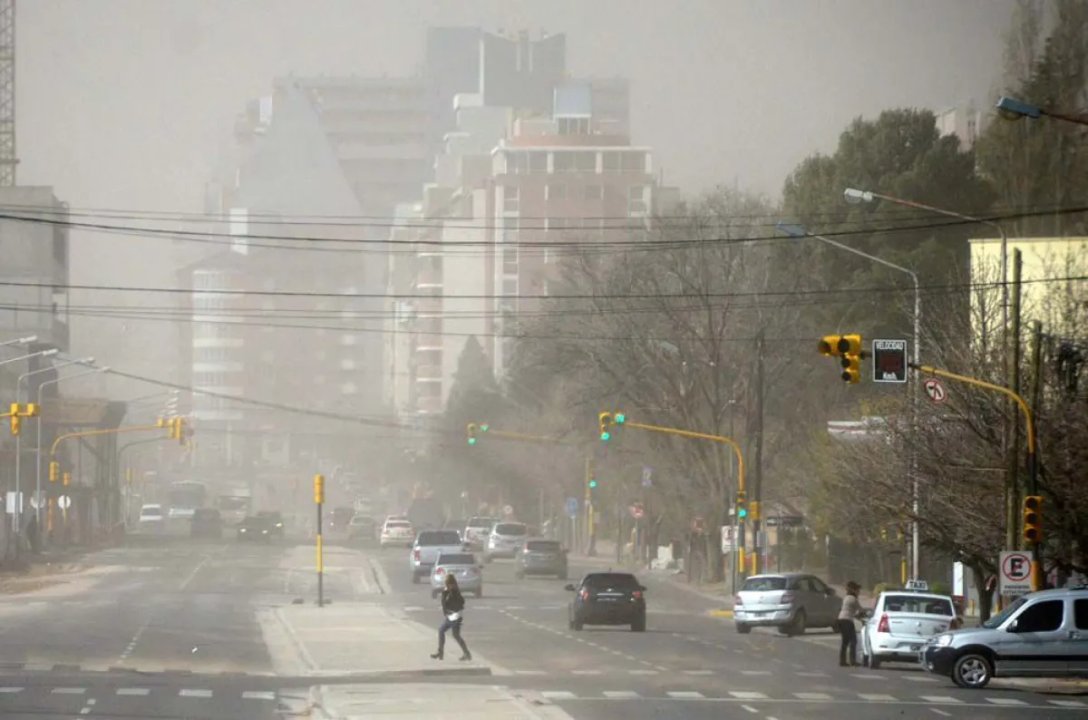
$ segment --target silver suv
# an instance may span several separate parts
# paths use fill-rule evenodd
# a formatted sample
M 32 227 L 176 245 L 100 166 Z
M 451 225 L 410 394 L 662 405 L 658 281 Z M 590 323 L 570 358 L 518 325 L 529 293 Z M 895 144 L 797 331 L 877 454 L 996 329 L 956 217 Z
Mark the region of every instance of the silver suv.
M 984 688 L 993 677 L 1034 676 L 1088 676 L 1088 586 L 1040 591 L 1019 597 L 1003 611 L 979 627 L 938 634 L 920 651 L 920 662 L 927 671 L 950 677 L 957 685 L 967 688 Z
M 742 634 L 750 632 L 753 626 L 776 626 L 783 634 L 795 635 L 804 634 L 806 627 L 836 627 L 842 600 L 835 591 L 814 575 L 798 573 L 783 573 L 758 575 L 747 578 L 739 592 L 734 596 L 734 618 L 736 630 Z

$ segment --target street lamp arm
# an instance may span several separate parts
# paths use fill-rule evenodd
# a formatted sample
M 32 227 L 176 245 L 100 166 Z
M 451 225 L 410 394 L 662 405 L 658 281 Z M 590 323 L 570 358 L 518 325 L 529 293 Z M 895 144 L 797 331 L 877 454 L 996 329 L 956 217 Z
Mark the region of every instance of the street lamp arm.
M 626 419 L 623 427 L 629 427 L 667 434 L 694 439 L 708 440 L 729 445 L 732 449 L 738 461 L 738 492 L 742 493 L 746 491 L 745 480 L 745 470 L 743 454 L 739 445 L 733 438 L 687 430 L 641 423 Z
M 146 425 L 142 426 L 132 426 L 108 429 L 75 432 L 59 435 L 55 440 L 50 449 L 50 456 L 54 458 L 58 446 L 63 440 L 72 438 L 97 436 L 122 433 L 143 431 L 160 430 L 163 428 L 159 425 Z
M 871 191 L 864 191 L 861 195 L 884 200 L 904 206 L 923 210 L 941 215 L 984 225 L 991 227 L 997 231 L 1003 241 L 1008 240 L 1005 231 L 1001 224 L 995 221 L 918 202 Z M 845 192 L 850 199 L 851 188 Z

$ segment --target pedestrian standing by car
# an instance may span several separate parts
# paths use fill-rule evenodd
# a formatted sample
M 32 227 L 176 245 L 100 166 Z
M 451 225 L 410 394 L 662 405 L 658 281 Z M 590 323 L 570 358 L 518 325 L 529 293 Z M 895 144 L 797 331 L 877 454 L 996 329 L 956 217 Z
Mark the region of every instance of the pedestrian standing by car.
M 862 618 L 864 613 L 858 600 L 859 584 L 853 581 L 849 581 L 846 586 L 846 592 L 838 618 L 838 627 L 841 639 L 839 661 L 839 666 L 857 666 L 856 654 L 857 636 L 854 622 L 856 618 Z
M 460 633 L 463 619 L 463 612 L 465 603 L 454 574 L 446 574 L 445 587 L 441 595 L 441 606 L 444 617 L 439 629 L 438 652 L 430 656 L 441 661 L 444 657 L 445 635 L 447 631 L 451 631 L 454 639 L 462 649 L 463 654 L 460 660 L 465 661 L 471 660 L 471 654 Z

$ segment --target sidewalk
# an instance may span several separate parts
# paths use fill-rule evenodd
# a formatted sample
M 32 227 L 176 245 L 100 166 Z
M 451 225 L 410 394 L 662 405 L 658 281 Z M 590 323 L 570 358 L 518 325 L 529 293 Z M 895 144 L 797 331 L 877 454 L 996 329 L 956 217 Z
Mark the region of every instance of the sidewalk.
M 435 613 L 435 630 L 409 620 L 400 612 L 374 603 L 350 602 L 330 604 L 320 608 L 315 605 L 295 605 L 259 611 L 258 618 L 277 674 L 293 676 L 358 676 L 362 678 L 397 677 L 424 677 L 446 675 L 491 676 L 493 668 L 485 659 L 477 657 L 467 662 L 459 662 L 460 649 L 448 634 L 447 656 L 443 662 L 429 657 L 436 650 L 438 613 Z M 471 631 L 467 630 L 465 639 L 471 642 Z M 496 674 L 505 674 L 501 669 L 496 669 Z M 466 619 L 471 628 L 471 615 Z

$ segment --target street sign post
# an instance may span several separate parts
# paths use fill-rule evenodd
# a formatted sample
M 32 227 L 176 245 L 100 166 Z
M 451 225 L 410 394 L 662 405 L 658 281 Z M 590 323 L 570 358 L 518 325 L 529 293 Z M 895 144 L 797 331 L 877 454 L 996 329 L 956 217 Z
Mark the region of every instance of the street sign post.
M 1017 596 L 1032 592 L 1031 580 L 1032 558 L 1029 551 L 1003 551 L 1000 555 L 999 594 L 1003 596 Z
M 873 381 L 879 383 L 897 383 L 901 384 L 907 382 L 907 341 L 902 339 L 873 339 L 872 344 L 873 372 Z
M 923 385 L 925 393 L 932 402 L 940 404 L 944 402 L 947 398 L 947 393 L 942 383 L 937 378 L 930 378 L 925 380 Z
M 566 514 L 571 518 L 577 517 L 579 513 L 579 503 L 577 498 L 573 497 L 567 497 L 565 505 Z

